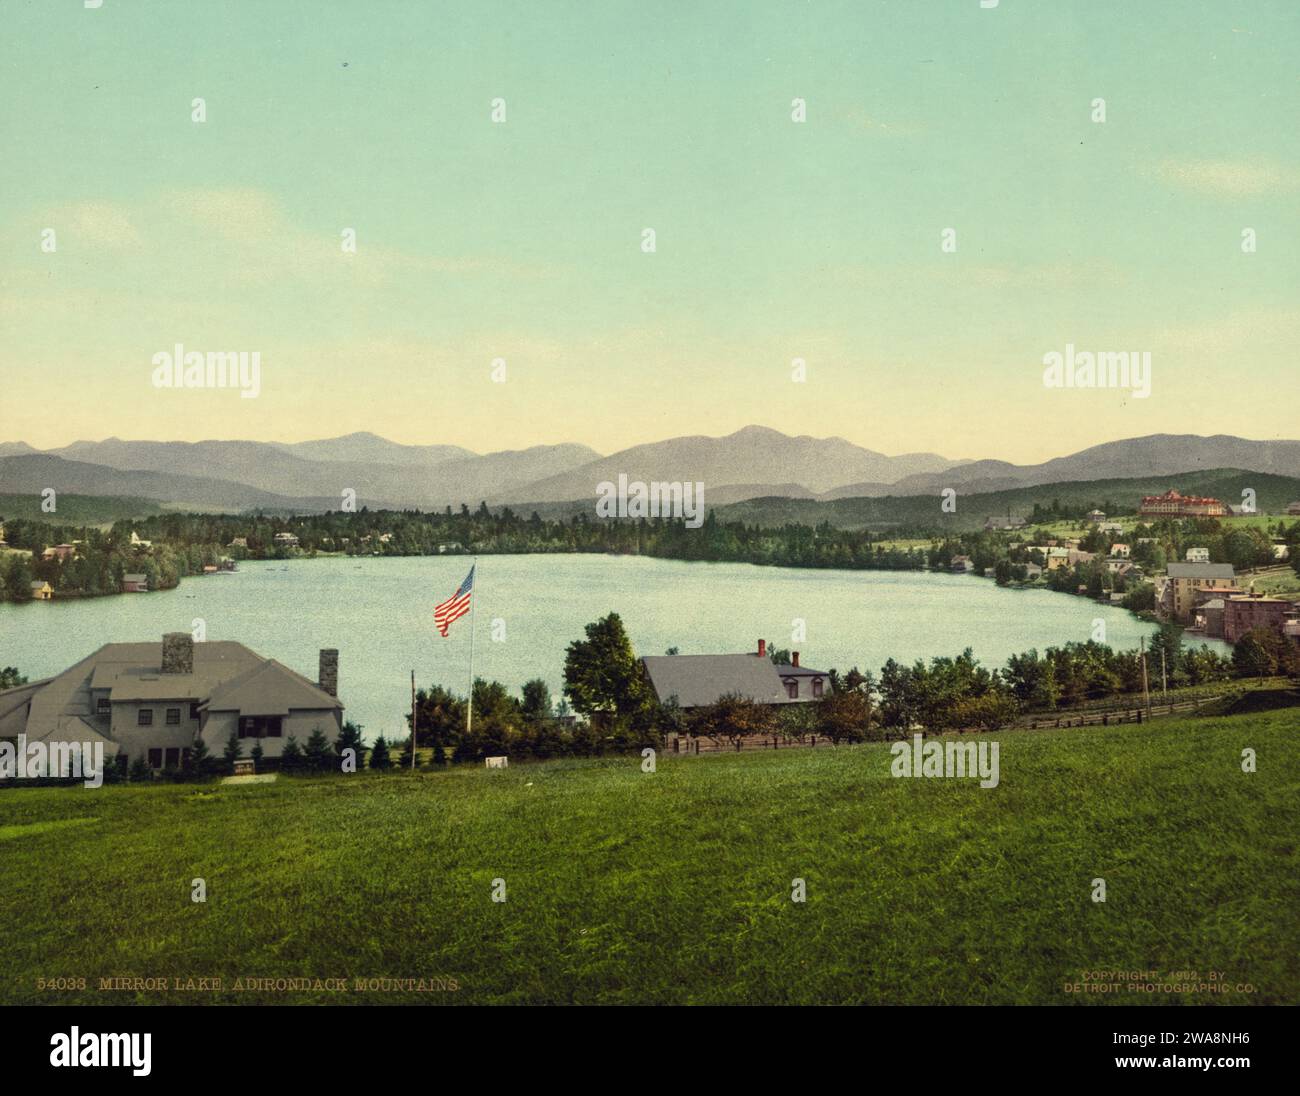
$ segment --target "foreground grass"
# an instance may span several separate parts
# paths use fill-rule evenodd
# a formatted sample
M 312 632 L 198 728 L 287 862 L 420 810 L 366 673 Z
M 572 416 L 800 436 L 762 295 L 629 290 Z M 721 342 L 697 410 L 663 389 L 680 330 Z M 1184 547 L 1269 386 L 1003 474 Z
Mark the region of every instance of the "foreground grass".
M 507 770 L 286 780 L 269 785 L 0 790 L 0 917 L 5 928 L 0 1001 L 686 1002 L 1300 1002 L 1300 875 L 1295 868 L 1300 779 L 1295 712 L 1254 716 L 1000 735 L 1001 786 L 983 791 L 974 780 L 891 779 L 887 746 L 660 759 L 658 773 L 642 774 L 639 758 L 521 765 Z M 1254 995 L 1076 995 L 1062 989 L 1096 970 L 1219 972 Z M 455 978 L 456 992 L 234 992 L 235 978 Z M 100 991 L 100 977 L 122 977 L 223 978 L 223 991 Z M 39 979 L 86 978 L 84 991 L 38 990 Z M 1258 773 L 1241 772 L 1241 750 L 1258 751 Z M 807 903 L 790 901 L 793 878 L 807 880 Z M 193 878 L 206 879 L 207 902 L 191 902 Z M 1093 878 L 1106 879 L 1106 903 L 1090 900 Z M 505 879 L 507 902 L 490 901 L 496 878 Z

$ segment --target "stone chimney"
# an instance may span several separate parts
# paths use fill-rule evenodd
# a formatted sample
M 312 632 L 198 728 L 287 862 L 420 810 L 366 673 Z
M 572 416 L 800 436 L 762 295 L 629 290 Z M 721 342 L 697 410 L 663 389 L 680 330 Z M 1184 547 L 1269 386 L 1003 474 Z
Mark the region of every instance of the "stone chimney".
M 795 650 L 792 654 L 792 663 L 793 667 L 797 668 L 800 666 L 799 657 L 799 652 Z
M 193 674 L 194 642 L 192 634 L 185 632 L 164 633 L 162 640 L 162 672 L 166 674 Z
M 758 641 L 757 657 L 762 658 L 766 657 L 766 641 L 760 638 Z
M 338 677 L 338 661 L 339 653 L 337 649 L 320 649 L 319 656 L 318 687 L 332 697 L 337 697 Z

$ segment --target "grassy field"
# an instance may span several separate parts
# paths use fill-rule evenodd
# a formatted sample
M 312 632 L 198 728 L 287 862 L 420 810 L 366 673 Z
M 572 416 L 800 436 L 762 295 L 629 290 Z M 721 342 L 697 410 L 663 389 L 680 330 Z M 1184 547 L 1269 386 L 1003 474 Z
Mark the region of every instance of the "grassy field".
M 1286 565 L 1245 573 L 1241 580 L 1243 585 L 1248 584 L 1255 592 L 1295 600 L 1300 599 L 1300 577 L 1288 563 Z
M 3 1003 L 49 1001 L 676 1002 L 748 1003 L 901 1002 L 1300 1002 L 1300 875 L 1296 864 L 1300 771 L 1295 711 L 1261 715 L 990 736 L 1000 744 L 1000 786 L 983 791 L 972 779 L 892 779 L 887 745 L 660 759 L 657 773 L 643 774 L 638 758 L 517 765 L 508 770 L 288 779 L 266 785 L 0 789 L 0 914 L 6 927 L 0 983 Z M 1216 973 L 1256 990 L 1252 995 L 1068 995 L 1063 988 L 1098 970 Z M 455 978 L 455 992 L 234 991 L 238 978 Z M 99 977 L 223 978 L 223 990 L 100 991 Z M 86 990 L 38 990 L 40 979 L 86 979 Z M 1258 751 L 1258 773 L 1241 772 L 1241 750 Z M 207 903 L 191 902 L 193 878 L 206 879 Z M 794 878 L 806 880 L 807 902 L 790 901 Z M 1091 901 L 1093 878 L 1105 878 L 1106 903 Z M 496 878 L 505 879 L 506 902 L 490 900 Z

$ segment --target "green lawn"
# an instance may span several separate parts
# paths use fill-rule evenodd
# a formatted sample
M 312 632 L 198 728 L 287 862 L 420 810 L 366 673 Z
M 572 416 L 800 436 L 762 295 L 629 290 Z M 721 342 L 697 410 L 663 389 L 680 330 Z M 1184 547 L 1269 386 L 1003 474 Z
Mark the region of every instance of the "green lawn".
M 986 791 L 970 780 L 891 778 L 887 745 L 660 759 L 658 773 L 642 774 L 638 758 L 517 765 L 508 770 L 278 780 L 274 785 L 0 789 L 0 916 L 5 927 L 0 1001 L 147 1001 L 704 1002 L 1154 1002 L 1169 996 L 1076 997 L 1061 988 L 1096 970 L 1217 971 L 1258 991 L 1251 997 L 1188 996 L 1199 1002 L 1300 1002 L 1300 875 L 1296 861 L 1300 776 L 1295 710 L 1252 716 L 999 735 L 1001 786 Z M 232 992 L 236 977 L 454 977 L 456 993 Z M 225 992 L 100 992 L 99 977 L 223 977 Z M 36 979 L 87 978 L 86 991 L 39 991 Z M 1245 746 L 1258 751 L 1258 773 L 1240 771 Z M 207 903 L 190 902 L 192 878 L 206 879 Z M 794 877 L 806 879 L 807 903 L 789 900 Z M 1090 900 L 1093 877 L 1106 879 L 1107 902 Z M 505 879 L 507 902 L 491 902 L 492 880 Z

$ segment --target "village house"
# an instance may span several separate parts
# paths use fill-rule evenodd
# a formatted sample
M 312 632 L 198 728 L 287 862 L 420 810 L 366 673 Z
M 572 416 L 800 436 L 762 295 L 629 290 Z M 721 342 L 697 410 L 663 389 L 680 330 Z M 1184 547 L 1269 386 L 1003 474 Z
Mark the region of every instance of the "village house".
M 76 554 L 76 545 L 64 543 L 58 545 L 47 547 L 42 551 L 42 558 L 45 560 L 57 559 L 61 561 L 71 558 Z
M 975 565 L 973 561 L 969 556 L 963 555 L 956 555 L 951 558 L 950 563 L 950 571 L 953 573 L 969 573 L 975 571 Z
M 52 600 L 54 591 L 52 587 L 48 581 L 33 581 L 31 584 L 31 597 L 36 600 Z
M 1112 543 L 1109 554 L 1112 558 L 1123 559 L 1128 559 L 1131 555 L 1131 550 L 1129 545 L 1124 543 Z
M 1167 567 L 1165 581 L 1158 595 L 1156 607 L 1157 615 L 1160 619 L 1185 624 L 1190 623 L 1194 606 L 1194 596 L 1198 589 L 1212 591 L 1236 587 L 1234 568 L 1229 564 L 1195 563 L 1170 563 Z
M 759 704 L 780 705 L 818 700 L 830 690 L 829 673 L 800 665 L 798 652 L 792 652 L 790 663 L 777 665 L 771 661 L 764 640 L 759 640 L 757 653 L 713 655 L 672 655 L 643 657 L 640 661 L 657 698 L 664 704 L 673 698 L 681 709 L 705 707 L 730 694 L 739 695 Z
M 1109 534 L 1122 535 L 1124 531 L 1124 526 L 1118 522 L 1103 522 L 1097 525 L 1098 531 L 1104 534 Z
M 1287 505 L 1286 514 L 1293 516 L 1300 516 L 1300 501 L 1295 501 Z
M 1224 601 L 1223 637 L 1227 642 L 1235 644 L 1257 627 L 1280 635 L 1284 634 L 1284 624 L 1288 618 L 1294 618 L 1295 606 L 1290 602 L 1282 599 L 1252 594 L 1227 597 Z
M 1023 528 L 1027 525 L 1026 519 L 1021 517 L 1014 517 L 1008 513 L 1005 517 L 997 516 L 987 516 L 984 525 L 985 531 L 1004 530 L 1015 530 Z
M 128 573 L 123 575 L 122 586 L 122 592 L 126 593 L 133 592 L 148 592 L 149 588 L 148 583 L 148 576 L 143 573 Z
M 247 537 L 234 537 L 227 547 L 247 549 L 248 546 Z
M 135 531 L 131 531 L 130 544 L 133 549 L 148 550 L 152 548 L 152 541 L 145 539 L 141 539 Z
M 1207 547 L 1191 547 L 1186 550 L 1185 557 L 1186 562 L 1191 563 L 1210 563 L 1209 550 Z
M 1125 577 L 1139 577 L 1142 573 L 1140 569 L 1128 559 L 1120 558 L 1110 558 L 1105 561 L 1107 570 L 1111 575 Z
M 1174 488 L 1161 495 L 1155 496 L 1145 496 L 1141 499 L 1138 510 L 1139 517 L 1222 517 L 1228 515 L 1228 510 L 1219 499 L 1197 496 L 1184 496 Z
M 0 738 L 13 739 L 25 734 L 28 742 L 102 744 L 106 759 L 125 756 L 129 762 L 142 757 L 153 770 L 181 767 L 199 739 L 212 755 L 220 755 L 233 732 L 239 740 L 259 740 L 267 759 L 276 763 L 291 735 L 301 746 L 318 727 L 333 744 L 341 730 L 343 707 L 337 698 L 338 651 L 321 649 L 316 683 L 234 641 L 195 642 L 189 633 L 169 633 L 158 643 L 111 643 L 103 647 L 57 676 L 0 692 Z M 252 748 L 252 741 L 243 741 L 245 757 Z
M 299 539 L 296 534 L 289 532 L 280 532 L 275 534 L 273 539 L 275 546 L 280 547 L 297 548 L 299 545 Z
M 1089 511 L 1086 517 L 1087 521 L 1094 524 L 1102 522 L 1106 519 L 1106 513 L 1098 509 L 1094 509 Z

